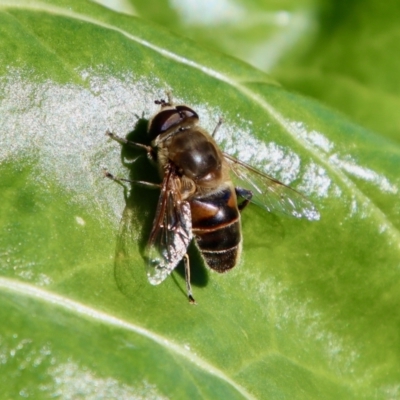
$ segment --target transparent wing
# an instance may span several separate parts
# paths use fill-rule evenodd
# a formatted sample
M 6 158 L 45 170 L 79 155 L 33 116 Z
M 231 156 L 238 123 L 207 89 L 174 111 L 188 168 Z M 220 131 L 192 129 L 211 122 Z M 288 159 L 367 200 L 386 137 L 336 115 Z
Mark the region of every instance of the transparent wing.
M 318 220 L 320 215 L 310 200 L 297 191 L 277 180 L 263 173 L 225 153 L 224 154 L 225 158 L 229 165 L 234 175 L 233 180 L 238 186 L 252 191 L 253 195 L 250 201 L 270 212 L 278 212 L 298 218 L 305 218 L 309 220 Z
M 170 165 L 167 171 L 166 171 L 162 185 L 161 191 L 152 230 L 146 250 L 146 256 L 148 259 L 148 271 L 147 273 L 150 284 L 156 285 L 162 282 L 172 271 L 183 257 L 192 238 L 192 228 L 190 206 L 188 202 L 182 201 L 179 188 L 179 179 Z

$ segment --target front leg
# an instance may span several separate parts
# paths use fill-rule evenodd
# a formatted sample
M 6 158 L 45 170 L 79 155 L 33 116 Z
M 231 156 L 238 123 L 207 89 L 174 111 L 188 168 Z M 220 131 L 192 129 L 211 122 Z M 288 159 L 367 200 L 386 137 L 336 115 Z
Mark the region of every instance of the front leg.
M 223 123 L 224 122 L 222 117 L 219 117 L 219 118 L 218 122 L 211 135 L 215 140 L 215 136 L 220 127 Z
M 128 179 L 116 177 L 105 169 L 103 169 L 104 177 L 105 177 L 114 181 L 119 182 L 117 183 L 128 182 L 134 184 L 145 186 L 151 188 L 155 188 L 159 189 L 161 188 L 161 184 L 160 184 L 144 181 L 130 180 Z
M 144 150 L 146 151 L 149 159 L 154 161 L 155 159 L 156 161 L 156 155 L 153 148 L 150 146 L 128 140 L 117 135 L 107 130 L 106 135 L 110 137 L 112 139 L 123 145 L 127 145 L 133 148 Z

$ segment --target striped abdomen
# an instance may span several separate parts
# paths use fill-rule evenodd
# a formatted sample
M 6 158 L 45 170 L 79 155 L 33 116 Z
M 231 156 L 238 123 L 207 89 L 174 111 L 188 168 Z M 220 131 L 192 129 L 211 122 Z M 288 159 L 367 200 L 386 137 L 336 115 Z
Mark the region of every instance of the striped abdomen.
M 192 230 L 201 253 L 209 267 L 219 272 L 224 272 L 234 267 L 239 259 L 241 247 L 241 234 L 240 215 L 237 204 L 236 194 L 232 185 L 227 186 L 222 190 L 204 197 L 198 198 L 194 198 L 190 200 L 192 219 Z

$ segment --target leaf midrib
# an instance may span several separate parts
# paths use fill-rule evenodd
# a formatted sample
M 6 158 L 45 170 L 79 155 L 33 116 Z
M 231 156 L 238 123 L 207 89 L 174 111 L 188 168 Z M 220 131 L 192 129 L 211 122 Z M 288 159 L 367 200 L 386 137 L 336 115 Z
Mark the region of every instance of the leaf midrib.
M 68 298 L 29 284 L 0 276 L 0 290 L 14 293 L 48 303 L 83 316 L 90 318 L 102 323 L 107 324 L 133 332 L 140 335 L 177 354 L 199 368 L 227 383 L 245 398 L 251 400 L 257 400 L 249 392 L 226 375 L 223 372 L 196 355 L 179 345 L 164 337 L 132 323 L 125 321 L 101 311 L 95 309 Z

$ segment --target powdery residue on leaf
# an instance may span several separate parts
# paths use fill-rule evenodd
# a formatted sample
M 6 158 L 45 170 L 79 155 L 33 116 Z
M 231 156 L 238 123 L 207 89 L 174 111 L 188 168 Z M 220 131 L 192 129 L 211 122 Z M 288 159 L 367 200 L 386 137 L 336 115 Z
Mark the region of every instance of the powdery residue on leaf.
M 142 381 L 140 385 L 136 386 L 124 384 L 112 378 L 99 377 L 95 372 L 86 367 L 81 367 L 71 361 L 49 369 L 49 373 L 53 380 L 54 384 L 52 396 L 56 398 L 60 397 L 65 400 L 71 400 L 79 398 L 88 400 L 103 399 L 140 400 L 150 399 L 159 400 L 164 400 L 168 398 L 158 393 L 156 386 L 151 384 L 146 381 Z

